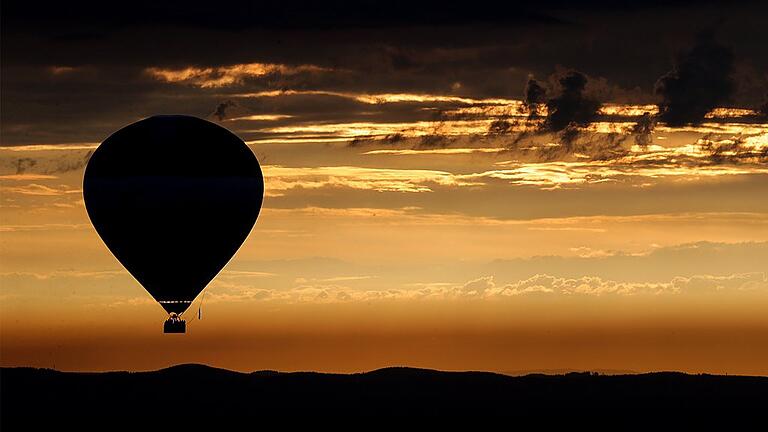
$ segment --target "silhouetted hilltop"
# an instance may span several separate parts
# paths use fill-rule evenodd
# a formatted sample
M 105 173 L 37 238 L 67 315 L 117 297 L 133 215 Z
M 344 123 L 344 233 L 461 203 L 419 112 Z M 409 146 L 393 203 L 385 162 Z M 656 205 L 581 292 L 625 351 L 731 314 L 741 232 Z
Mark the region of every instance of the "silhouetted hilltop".
M 768 377 L 697 375 L 668 372 L 631 375 L 600 375 L 588 372 L 559 375 L 534 374 L 516 377 L 485 372 L 452 372 L 396 367 L 355 374 L 333 374 L 309 372 L 283 373 L 272 371 L 242 373 L 201 365 L 187 364 L 151 372 L 74 373 L 32 368 L 3 368 L 0 373 L 3 430 L 14 425 L 23 430 L 40 423 L 68 424 L 83 427 L 123 426 L 145 422 L 154 427 L 161 423 L 177 426 L 186 423 L 264 425 L 264 421 L 288 423 L 307 422 L 349 422 L 362 417 L 384 421 L 420 417 L 433 423 L 458 420 L 485 423 L 504 417 L 514 425 L 529 424 L 541 427 L 564 425 L 634 429 L 640 425 L 662 430 L 673 424 L 682 426 L 723 424 L 760 425 L 764 420 L 764 410 L 768 401 Z

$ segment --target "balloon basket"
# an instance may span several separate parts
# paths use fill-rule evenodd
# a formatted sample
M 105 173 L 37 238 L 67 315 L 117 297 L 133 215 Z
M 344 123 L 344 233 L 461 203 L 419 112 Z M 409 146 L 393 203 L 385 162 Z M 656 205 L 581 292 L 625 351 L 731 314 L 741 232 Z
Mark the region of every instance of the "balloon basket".
M 163 328 L 165 334 L 171 334 L 186 333 L 186 321 L 175 315 L 173 315 L 165 321 Z

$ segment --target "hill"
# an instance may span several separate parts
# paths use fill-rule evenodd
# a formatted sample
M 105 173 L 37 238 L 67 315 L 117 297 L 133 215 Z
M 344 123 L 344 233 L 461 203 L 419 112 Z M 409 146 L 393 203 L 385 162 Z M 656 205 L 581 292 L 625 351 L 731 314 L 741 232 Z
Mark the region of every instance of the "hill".
M 180 365 L 171 368 L 149 372 L 78 373 L 28 368 L 5 368 L 0 371 L 0 395 L 3 430 L 28 430 L 38 424 L 74 425 L 81 428 L 168 424 L 176 426 L 189 423 L 261 426 L 278 421 L 284 424 L 367 421 L 358 425 L 380 425 L 369 421 L 400 422 L 409 419 L 419 419 L 436 424 L 456 421 L 494 424 L 502 419 L 506 425 L 564 426 L 604 426 L 614 429 L 633 429 L 640 426 L 661 429 L 674 425 L 684 426 L 713 424 L 753 426 L 764 424 L 764 410 L 768 403 L 768 377 L 700 375 L 667 372 L 630 375 L 601 375 L 593 373 L 569 373 L 562 375 L 534 374 L 516 377 L 484 372 L 452 372 L 407 368 L 387 368 L 359 374 L 285 373 L 270 371 L 242 373 L 199 365 Z

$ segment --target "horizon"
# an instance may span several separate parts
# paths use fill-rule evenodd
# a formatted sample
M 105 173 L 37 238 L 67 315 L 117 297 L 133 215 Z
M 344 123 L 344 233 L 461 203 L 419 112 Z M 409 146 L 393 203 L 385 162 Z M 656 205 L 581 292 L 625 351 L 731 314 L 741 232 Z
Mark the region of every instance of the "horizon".
M 636 371 L 604 369 L 548 369 L 536 370 L 502 371 L 472 370 L 474 369 L 460 370 L 421 368 L 402 365 L 395 365 L 367 370 L 344 372 L 301 370 L 288 371 L 268 369 L 246 370 L 239 370 L 198 363 L 179 363 L 156 369 L 138 370 L 123 370 L 119 369 L 94 371 L 78 370 L 62 370 L 51 367 L 17 366 L 0 366 L 3 369 L 29 369 L 37 371 L 46 371 L 70 374 L 100 374 L 123 373 L 138 373 L 142 374 L 163 372 L 181 368 L 202 368 L 208 370 L 222 371 L 245 375 L 268 373 L 281 374 L 310 374 L 333 375 L 359 375 L 372 374 L 384 371 L 412 371 L 431 372 L 451 374 L 487 374 L 511 377 L 525 377 L 538 375 L 549 376 L 582 375 L 611 377 L 675 374 L 691 376 L 724 376 L 754 378 L 768 378 L 768 375 L 712 374 L 708 373 L 690 373 L 672 370 L 644 371 L 640 372 Z

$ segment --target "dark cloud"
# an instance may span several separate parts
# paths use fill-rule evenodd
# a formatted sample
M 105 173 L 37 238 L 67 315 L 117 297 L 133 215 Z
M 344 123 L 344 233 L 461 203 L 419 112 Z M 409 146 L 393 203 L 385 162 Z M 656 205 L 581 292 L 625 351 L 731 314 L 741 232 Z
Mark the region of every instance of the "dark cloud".
M 427 134 L 418 138 L 418 142 L 415 148 L 445 148 L 451 146 L 457 139 L 445 133 L 445 123 L 442 121 L 438 121 Z
M 593 133 L 585 133 L 573 127 L 568 127 L 560 135 L 561 142 L 559 146 L 545 146 L 536 150 L 533 154 L 538 160 L 547 161 L 565 160 L 570 158 L 577 154 L 581 157 L 586 157 L 590 160 L 614 160 L 627 155 L 628 151 L 624 144 L 630 136 L 622 133 L 611 133 L 607 134 Z
M 37 164 L 37 160 L 33 158 L 29 158 L 25 157 L 26 158 L 19 158 L 15 161 L 16 169 L 16 174 L 25 174 L 29 170 L 33 169 Z
M 521 130 L 508 145 L 515 147 L 523 140 L 533 135 L 538 135 L 550 133 L 558 134 L 563 147 L 557 148 L 548 148 L 541 150 L 543 159 L 561 158 L 563 152 L 570 153 L 576 140 L 581 136 L 583 128 L 588 126 L 599 117 L 600 102 L 585 93 L 588 80 L 586 75 L 577 71 L 571 70 L 554 74 L 548 80 L 554 82 L 551 86 L 556 86 L 556 91 L 549 91 L 534 78 L 529 78 L 525 88 L 523 102 L 529 112 L 528 121 L 519 121 L 513 122 L 506 118 L 501 118 L 490 124 L 488 135 L 504 135 L 511 134 L 513 130 Z M 537 109 L 541 104 L 546 104 L 547 114 L 542 123 L 536 123 Z M 545 97 L 549 93 L 557 94 L 549 99 Z
M 576 71 L 569 71 L 558 80 L 561 94 L 548 100 L 546 104 L 548 111 L 543 127 L 550 132 L 559 132 L 571 127 L 587 126 L 597 118 L 601 103 L 583 94 L 589 79 L 583 73 Z
M 628 137 L 625 133 L 609 133 L 589 142 L 580 149 L 576 149 L 580 153 L 587 154 L 593 160 L 611 160 L 623 157 L 628 154 L 628 150 L 624 145 Z
M 731 49 L 716 42 L 711 31 L 700 33 L 693 48 L 678 55 L 674 67 L 656 82 L 655 92 L 663 98 L 659 105 L 659 119 L 669 125 L 675 126 L 700 123 L 708 112 L 728 101 L 734 89 L 734 83 L 731 77 L 735 57 Z
M 648 113 L 644 113 L 638 120 L 632 128 L 631 132 L 634 136 L 635 143 L 643 147 L 644 147 L 652 143 L 652 133 L 656 123 L 656 116 L 652 115 Z
M 500 4 L 435 1 L 422 2 L 384 1 L 258 4 L 235 0 L 220 8 L 210 8 L 210 2 L 152 2 L 140 0 L 119 11 L 98 2 L 38 4 L 10 0 L 3 3 L 2 44 L 2 82 L 0 120 L 2 145 L 95 142 L 137 119 L 161 113 L 177 113 L 222 120 L 251 140 L 265 135 L 244 121 L 231 121 L 241 115 L 224 101 L 237 101 L 247 114 L 285 114 L 293 117 L 272 123 L 277 126 L 293 122 L 386 121 L 390 122 L 431 120 L 427 109 L 451 109 L 445 104 L 421 108 L 414 103 L 377 106 L 342 98 L 297 95 L 268 98 L 243 98 L 236 94 L 286 90 L 314 90 L 355 93 L 411 93 L 449 95 L 474 98 L 512 98 L 542 104 L 558 95 L 558 81 L 532 80 L 525 91 L 520 88 L 529 76 L 548 77 L 557 64 L 569 65 L 590 78 L 583 95 L 603 102 L 656 103 L 652 84 L 668 67 L 668 49 L 690 41 L 692 30 L 679 22 L 709 23 L 723 16 L 719 37 L 727 45 L 738 47 L 739 58 L 752 65 L 755 77 L 750 99 L 735 99 L 743 107 L 757 107 L 764 90 L 768 60 L 762 39 L 753 36 L 762 30 L 767 4 L 737 2 L 718 8 L 715 1 L 693 7 L 665 6 L 658 2 L 580 2 L 552 1 Z M 201 88 L 186 82 L 168 83 L 145 74 L 145 68 L 154 67 L 181 71 L 188 67 L 213 68 L 254 62 L 321 66 L 327 73 L 270 74 L 244 78 L 229 86 Z M 549 122 L 567 142 L 579 137 L 580 126 L 570 128 Z M 514 136 L 503 120 L 488 130 L 494 134 Z M 65 73 L 51 74 L 52 70 L 70 70 Z M 535 128 L 534 120 L 524 126 Z
M 228 111 L 233 107 L 237 106 L 237 103 L 231 100 L 227 100 L 218 104 L 214 111 L 212 112 L 210 116 L 215 117 L 220 121 L 222 121 L 228 118 Z
M 739 135 L 720 140 L 715 134 L 707 134 L 698 141 L 702 151 L 707 155 L 706 159 L 709 164 L 720 165 L 720 164 L 759 163 L 763 163 L 768 162 L 768 147 L 760 148 L 756 148 L 746 145 L 744 137 Z
M 87 151 L 65 152 L 65 154 L 60 156 L 44 157 L 26 157 L 11 159 L 7 159 L 3 161 L 0 170 L 7 172 L 15 172 L 15 174 L 39 174 L 48 175 L 64 173 L 79 170 L 85 167 L 93 153 L 92 149 Z
M 603 160 L 623 156 L 628 151 L 622 146 L 628 135 L 619 133 L 603 134 L 585 133 L 585 128 L 600 118 L 599 112 L 601 104 L 595 97 L 587 92 L 589 77 L 579 71 L 571 70 L 557 72 L 549 77 L 550 91 L 533 78 L 529 79 L 525 89 L 524 102 L 529 112 L 529 120 L 535 120 L 537 106 L 546 103 L 548 113 L 541 124 L 523 121 L 523 131 L 517 134 L 510 143 L 511 148 L 516 148 L 520 142 L 533 136 L 545 134 L 556 134 L 560 141 L 560 146 L 546 146 L 538 150 L 539 158 L 545 160 L 556 160 L 575 153 L 586 155 L 593 159 Z M 503 133 L 512 128 L 512 123 L 493 122 L 488 134 Z M 547 93 L 555 93 L 556 95 L 546 100 Z M 600 85 L 606 86 L 604 78 Z
M 564 152 L 569 153 L 573 151 L 575 143 L 580 136 L 583 128 L 588 126 L 597 119 L 600 106 L 600 102 L 585 94 L 588 79 L 586 75 L 580 72 L 572 70 L 566 72 L 557 78 L 560 94 L 547 100 L 547 114 L 540 131 L 559 134 L 561 146 L 559 149 L 553 148 L 547 149 L 546 152 Z M 552 155 L 544 155 L 548 159 Z
M 512 122 L 507 119 L 503 118 L 499 119 L 493 121 L 489 126 L 489 132 L 488 130 L 489 135 L 503 135 L 508 134 L 512 132 L 514 126 Z
M 534 118 L 537 116 L 538 107 L 542 104 L 546 102 L 546 90 L 539 82 L 532 78 L 530 78 L 526 85 L 524 97 L 524 103 L 529 113 L 529 117 Z

